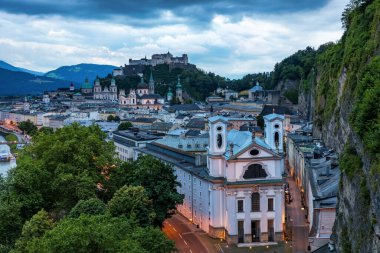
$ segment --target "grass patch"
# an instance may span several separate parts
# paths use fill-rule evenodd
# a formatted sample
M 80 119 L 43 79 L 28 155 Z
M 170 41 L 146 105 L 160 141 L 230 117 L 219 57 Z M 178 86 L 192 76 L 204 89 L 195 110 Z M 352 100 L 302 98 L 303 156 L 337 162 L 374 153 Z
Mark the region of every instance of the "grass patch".
M 342 172 L 343 172 L 347 175 L 350 180 L 352 180 L 360 171 L 362 167 L 362 162 L 356 151 L 350 144 L 346 144 L 345 148 L 339 160 L 340 165 Z
M 6 141 L 11 142 L 15 141 L 17 142 L 18 140 L 17 136 L 14 134 L 7 134 L 5 137 Z M 11 152 L 13 155 L 16 151 L 17 153 L 17 143 L 14 144 L 9 144 L 10 150 L 11 148 Z

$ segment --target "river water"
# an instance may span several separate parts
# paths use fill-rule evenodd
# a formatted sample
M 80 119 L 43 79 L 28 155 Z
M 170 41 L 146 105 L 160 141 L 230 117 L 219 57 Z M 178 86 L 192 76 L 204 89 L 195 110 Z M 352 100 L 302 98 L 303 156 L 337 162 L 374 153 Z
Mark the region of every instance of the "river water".
M 11 161 L 5 161 L 7 162 L 0 161 L 0 173 L 3 177 L 7 175 L 8 170 L 16 166 L 16 160 L 14 159 L 9 160 Z M 0 152 L 9 152 L 10 150 L 9 146 L 4 144 L 0 144 Z M 5 141 L 4 137 L 0 135 L 0 142 L 1 142 Z

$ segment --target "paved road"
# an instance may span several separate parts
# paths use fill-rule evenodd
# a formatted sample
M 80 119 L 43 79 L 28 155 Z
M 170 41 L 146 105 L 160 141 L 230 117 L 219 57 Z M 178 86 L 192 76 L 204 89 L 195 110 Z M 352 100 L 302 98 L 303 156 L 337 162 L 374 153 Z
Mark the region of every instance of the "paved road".
M 286 204 L 286 214 L 290 220 L 292 225 L 292 240 L 293 252 L 296 253 L 300 252 L 301 253 L 309 252 L 307 249 L 308 243 L 307 230 L 307 226 L 305 218 L 306 211 L 300 209 L 302 208 L 301 201 L 301 196 L 300 191 L 297 187 L 293 178 L 288 176 L 287 181 L 289 185 L 289 190 L 293 200 L 290 204 Z
M 201 241 L 196 234 L 196 230 L 195 232 L 180 215 L 176 214 L 169 219 L 165 220 L 163 224 L 164 224 L 163 231 L 170 239 L 174 241 L 177 249 L 177 253 L 209 253 L 209 252 Z

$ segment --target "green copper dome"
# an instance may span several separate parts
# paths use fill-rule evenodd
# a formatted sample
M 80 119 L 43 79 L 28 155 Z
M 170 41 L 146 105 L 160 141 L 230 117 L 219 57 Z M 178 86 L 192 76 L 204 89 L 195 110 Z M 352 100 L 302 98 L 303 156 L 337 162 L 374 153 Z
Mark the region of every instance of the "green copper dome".
M 81 88 L 84 89 L 92 89 L 92 86 L 89 81 L 88 78 L 86 78 L 84 83 L 82 84 Z
M 182 88 L 182 86 L 180 82 L 180 78 L 178 74 L 178 76 L 176 88 Z
M 173 96 L 173 94 L 170 87 L 169 86 L 169 90 L 167 94 L 169 96 Z

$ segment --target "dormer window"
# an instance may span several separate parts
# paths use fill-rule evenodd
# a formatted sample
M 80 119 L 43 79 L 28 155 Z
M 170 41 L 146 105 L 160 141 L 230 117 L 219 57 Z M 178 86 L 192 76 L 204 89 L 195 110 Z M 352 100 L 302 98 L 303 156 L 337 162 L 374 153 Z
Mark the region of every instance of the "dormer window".
M 219 125 L 217 128 L 217 131 L 221 131 L 222 129 L 221 125 L 220 127 Z
M 279 125 L 277 124 L 273 127 L 278 128 L 279 128 Z

